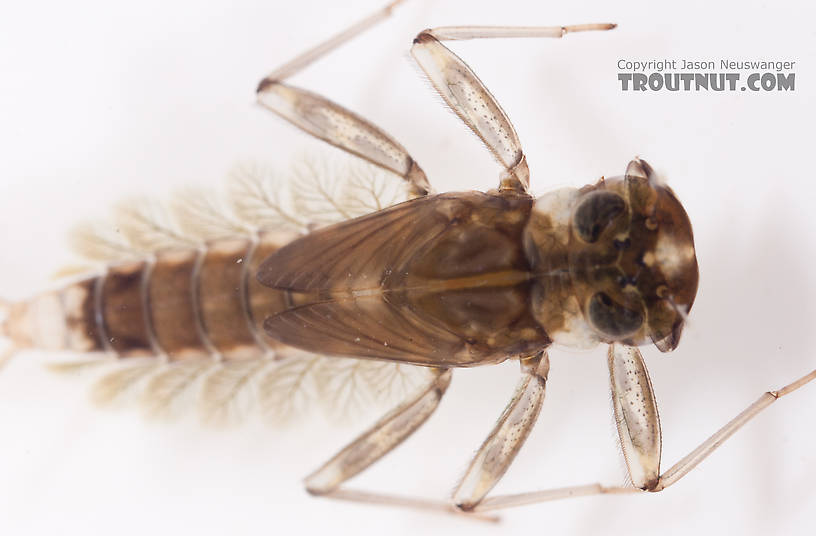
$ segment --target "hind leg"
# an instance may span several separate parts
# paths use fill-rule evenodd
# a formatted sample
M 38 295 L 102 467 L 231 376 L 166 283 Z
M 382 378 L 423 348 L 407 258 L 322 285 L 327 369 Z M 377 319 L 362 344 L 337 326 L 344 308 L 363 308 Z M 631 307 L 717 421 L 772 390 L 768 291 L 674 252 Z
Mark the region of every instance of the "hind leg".
M 271 73 L 260 82 L 257 89 L 257 98 L 259 103 L 311 135 L 400 176 L 409 183 L 412 196 L 426 196 L 432 190 L 424 172 L 403 146 L 383 130 L 364 118 L 321 95 L 284 83 L 285 80 L 358 35 L 388 17 L 393 9 L 404 0 L 396 0 L 324 42 L 298 56 Z
M 451 371 L 442 369 L 434 369 L 434 376 L 430 383 L 417 395 L 405 401 L 390 412 L 305 479 L 305 486 L 308 492 L 314 495 L 339 500 L 372 504 L 413 508 L 427 511 L 454 514 L 464 514 L 448 502 L 350 489 L 344 487 L 343 483 L 366 469 L 390 452 L 416 431 L 433 413 L 447 388 L 451 378 Z M 475 515 L 478 519 L 495 520 L 492 516 Z

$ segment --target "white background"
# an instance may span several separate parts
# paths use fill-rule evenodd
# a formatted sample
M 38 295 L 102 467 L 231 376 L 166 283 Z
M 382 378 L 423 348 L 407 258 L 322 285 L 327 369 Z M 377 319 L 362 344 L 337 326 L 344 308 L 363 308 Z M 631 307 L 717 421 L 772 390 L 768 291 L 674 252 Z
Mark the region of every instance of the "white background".
M 413 36 L 424 27 L 451 24 L 553 24 L 615 21 L 621 26 L 613 32 L 551 40 L 486 41 L 453 44 L 503 104 L 523 140 L 537 193 L 562 185 L 578 186 L 623 172 L 629 159 L 639 154 L 664 174 L 686 206 L 695 228 L 702 283 L 681 347 L 669 356 L 645 349 L 661 411 L 666 468 L 767 389 L 776 388 L 814 368 L 813 200 L 814 15 L 791 2 L 741 2 L 729 8 L 698 0 L 660 6 L 651 2 L 592 2 L 412 0 L 391 19 L 297 77 L 294 82 L 326 94 L 387 129 L 413 153 L 439 191 L 494 187 L 499 167 L 434 96 L 406 56 Z M 365 422 L 342 428 L 318 419 L 296 430 L 277 430 L 256 422 L 224 430 L 199 427 L 193 420 L 177 424 L 146 423 L 136 411 L 102 411 L 87 403 L 84 384 L 44 372 L 38 354 L 19 355 L 0 376 L 0 533 L 7 534 L 225 534 L 409 534 L 422 533 L 671 534 L 811 534 L 816 501 L 816 384 L 771 407 L 680 483 L 659 495 L 585 498 L 510 510 L 499 527 L 442 516 L 311 499 L 303 492 L 299 479 L 343 445 Z M 129 194 L 164 195 L 186 184 L 218 186 L 232 165 L 248 157 L 285 167 L 293 152 L 324 149 L 253 103 L 254 86 L 266 72 L 380 5 L 381 1 L 102 2 L 3 1 L 0 13 L 0 294 L 18 299 L 41 288 L 66 259 L 65 229 L 83 217 L 105 214 L 106 207 Z M 617 483 L 623 478 L 609 408 L 604 351 L 585 353 L 553 352 L 548 396 L 536 430 L 497 491 L 511 492 L 594 482 Z M 515 363 L 458 373 L 438 413 L 406 445 L 352 483 L 358 486 L 444 499 L 510 396 L 518 373 Z M 795 59 L 796 91 L 787 93 L 632 93 L 619 90 L 617 59 Z

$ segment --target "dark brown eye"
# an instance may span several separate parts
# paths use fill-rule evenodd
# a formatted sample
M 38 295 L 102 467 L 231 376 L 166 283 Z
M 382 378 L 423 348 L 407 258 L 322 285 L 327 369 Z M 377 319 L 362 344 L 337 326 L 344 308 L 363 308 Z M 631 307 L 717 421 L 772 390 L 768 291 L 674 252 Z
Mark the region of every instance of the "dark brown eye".
M 619 196 L 613 193 L 605 191 L 599 191 L 589 194 L 583 202 L 579 205 L 574 214 L 573 223 L 576 230 L 581 239 L 589 243 L 595 242 L 606 227 L 619 215 L 625 210 L 625 201 Z
M 618 338 L 632 333 L 639 329 L 643 321 L 643 317 L 641 313 L 627 308 L 614 302 L 606 293 L 597 293 L 591 298 L 588 312 L 590 321 L 595 328 L 608 336 Z

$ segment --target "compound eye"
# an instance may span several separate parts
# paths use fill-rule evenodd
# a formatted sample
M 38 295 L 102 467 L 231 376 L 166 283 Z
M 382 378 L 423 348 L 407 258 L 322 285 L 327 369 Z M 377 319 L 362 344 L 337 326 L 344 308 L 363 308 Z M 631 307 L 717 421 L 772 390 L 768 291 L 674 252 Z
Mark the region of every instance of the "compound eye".
M 601 292 L 595 294 L 590 301 L 588 311 L 590 323 L 599 331 L 613 338 L 620 338 L 633 333 L 639 329 L 643 322 L 643 315 L 638 311 L 627 308 L 613 301 L 607 294 Z
M 579 205 L 574 214 L 573 225 L 581 239 L 588 243 L 596 242 L 600 235 L 612 221 L 624 211 L 626 207 L 624 200 L 616 194 L 606 191 L 597 191 L 588 194 L 585 200 Z

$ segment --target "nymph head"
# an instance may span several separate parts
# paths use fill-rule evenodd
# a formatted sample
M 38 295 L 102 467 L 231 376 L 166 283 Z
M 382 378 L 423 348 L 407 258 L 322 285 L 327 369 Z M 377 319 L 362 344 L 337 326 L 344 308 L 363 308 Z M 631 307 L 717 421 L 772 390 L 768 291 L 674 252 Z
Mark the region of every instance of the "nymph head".
M 537 317 L 553 340 L 574 346 L 589 346 L 598 342 L 620 342 L 631 345 L 640 345 L 652 342 L 662 351 L 671 351 L 677 346 L 685 320 L 695 298 L 698 281 L 698 270 L 691 226 L 687 214 L 670 188 L 660 182 L 651 167 L 644 161 L 635 158 L 628 166 L 624 177 L 605 179 L 579 190 L 563 191 L 555 197 L 539 199 L 532 219 L 539 217 L 538 230 L 530 225 L 528 251 L 543 239 L 557 241 L 561 247 L 560 262 L 540 250 L 532 253 L 534 268 L 540 275 Z M 543 303 L 548 295 L 561 301 L 561 313 Z

